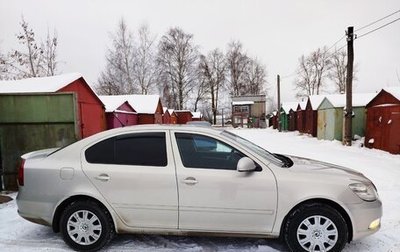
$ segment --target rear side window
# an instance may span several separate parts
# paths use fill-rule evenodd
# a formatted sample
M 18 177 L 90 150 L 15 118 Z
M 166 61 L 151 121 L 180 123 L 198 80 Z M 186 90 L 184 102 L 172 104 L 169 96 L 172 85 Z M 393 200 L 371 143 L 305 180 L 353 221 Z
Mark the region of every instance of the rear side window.
M 87 162 L 91 163 L 108 164 L 130 165 L 147 166 L 166 166 L 167 164 L 166 142 L 165 137 L 165 133 L 162 132 L 158 133 L 145 133 L 131 134 L 113 137 L 102 141 L 92 146 L 85 151 L 85 155 Z

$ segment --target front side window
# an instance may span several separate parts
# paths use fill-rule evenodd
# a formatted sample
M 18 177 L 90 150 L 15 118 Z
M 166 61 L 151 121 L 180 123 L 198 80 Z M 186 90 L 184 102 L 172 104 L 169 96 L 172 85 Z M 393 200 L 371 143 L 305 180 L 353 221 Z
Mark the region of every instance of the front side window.
M 202 135 L 185 133 L 175 133 L 176 138 L 182 162 L 185 167 L 190 168 L 220 169 L 229 170 L 236 170 L 239 159 L 245 156 L 245 155 L 225 143 L 210 137 Z
M 85 155 L 87 162 L 91 163 L 106 164 L 131 165 L 144 166 L 167 166 L 167 157 L 166 148 L 165 133 L 161 132 L 159 133 L 140 133 L 123 135 L 110 138 L 97 143 L 86 150 Z

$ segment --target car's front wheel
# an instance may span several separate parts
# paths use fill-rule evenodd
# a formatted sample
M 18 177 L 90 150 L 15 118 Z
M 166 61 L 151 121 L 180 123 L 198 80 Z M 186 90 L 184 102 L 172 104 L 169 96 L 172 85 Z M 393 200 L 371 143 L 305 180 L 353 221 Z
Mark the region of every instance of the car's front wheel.
M 301 206 L 290 214 L 285 227 L 285 240 L 288 246 L 291 251 L 308 251 L 306 252 L 328 251 L 333 252 L 342 250 L 346 243 L 348 238 L 348 230 L 346 222 L 340 213 L 330 206 L 322 204 L 307 204 Z
M 95 251 L 100 249 L 108 243 L 114 237 L 114 229 L 111 217 L 107 210 L 98 205 L 94 202 L 90 201 L 78 201 L 71 204 L 64 210 L 60 220 L 60 228 L 63 239 L 69 246 L 76 250 L 83 251 Z

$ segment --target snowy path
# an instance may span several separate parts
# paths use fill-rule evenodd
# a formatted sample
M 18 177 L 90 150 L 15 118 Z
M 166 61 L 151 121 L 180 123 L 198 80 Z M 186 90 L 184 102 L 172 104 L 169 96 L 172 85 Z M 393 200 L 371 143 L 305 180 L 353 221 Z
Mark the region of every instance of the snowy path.
M 371 236 L 347 245 L 344 251 L 367 251 L 371 252 L 390 251 L 400 251 L 400 184 L 398 180 L 400 176 L 400 155 L 391 155 L 385 152 L 356 147 L 343 147 L 339 142 L 322 141 L 295 133 L 280 133 L 269 129 L 259 130 L 255 129 L 251 130 L 242 129 L 232 131 L 242 136 L 249 139 L 273 152 L 303 156 L 350 167 L 362 172 L 375 182 L 384 205 L 384 212 L 381 231 Z M 280 242 L 275 240 L 240 238 L 188 237 L 145 235 L 120 235 L 106 249 L 106 251 L 152 251 L 163 252 L 182 251 L 186 252 L 209 251 L 237 251 L 262 252 L 285 251 L 285 246 Z M 0 251 L 16 251 L 20 252 L 37 251 L 70 251 L 64 243 L 59 234 L 54 234 L 50 228 L 30 223 L 17 215 L 15 201 L 0 205 Z

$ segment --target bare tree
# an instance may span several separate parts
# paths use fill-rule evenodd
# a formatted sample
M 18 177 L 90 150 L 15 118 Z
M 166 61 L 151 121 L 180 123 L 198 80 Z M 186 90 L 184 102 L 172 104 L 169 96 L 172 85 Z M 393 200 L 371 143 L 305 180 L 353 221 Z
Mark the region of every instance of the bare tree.
M 22 30 L 17 36 L 18 42 L 25 47 L 26 51 L 12 50 L 9 54 L 7 65 L 8 65 L 9 75 L 16 79 L 32 77 L 51 76 L 56 73 L 57 61 L 57 56 L 56 52 L 58 43 L 57 42 L 57 36 L 55 32 L 52 38 L 48 32 L 46 42 L 39 45 L 36 41 L 34 30 L 30 28 L 28 23 L 27 23 L 22 16 L 21 26 Z
M 58 43 L 58 39 L 56 31 L 54 31 L 53 35 L 51 38 L 49 31 L 48 31 L 46 40 L 44 46 L 42 43 L 42 48 L 44 48 L 45 69 L 47 77 L 48 76 L 54 76 L 56 73 L 58 63 L 56 59 L 57 59 L 57 51 L 56 51 Z
M 7 61 L 6 57 L 2 52 L 0 47 L 0 80 L 4 80 L 8 79 L 8 72 Z
M 334 50 L 336 51 L 331 54 L 331 69 L 329 72 L 328 76 L 334 83 L 338 92 L 340 93 L 344 93 L 345 91 L 346 82 L 347 70 L 347 52 L 344 50 Z M 353 80 L 356 80 L 356 71 L 357 73 L 356 66 L 353 69 Z
M 134 80 L 135 52 L 133 34 L 129 31 L 124 19 L 121 19 L 115 34 L 111 34 L 112 42 L 112 48 L 109 48 L 106 54 L 106 69 L 99 76 L 97 89 L 100 94 L 128 94 L 135 93 L 138 89 Z
M 320 94 L 325 83 L 325 80 L 327 76 L 331 66 L 330 56 L 325 46 L 323 49 L 319 48 L 315 51 L 313 51 L 310 55 L 306 57 L 303 54 L 299 60 L 298 75 L 295 81 L 295 85 L 298 90 L 297 96 L 300 97 L 310 95 L 316 95 Z
M 155 38 L 150 33 L 148 26 L 144 25 L 139 28 L 138 35 L 138 44 L 137 51 L 135 55 L 135 59 L 134 74 L 141 94 L 149 94 L 155 88 L 157 77 L 156 61 L 155 42 Z
M 196 84 L 193 90 L 194 96 L 193 101 L 194 99 L 193 106 L 193 111 L 196 112 L 199 108 L 200 103 L 206 101 L 207 95 L 208 94 L 205 79 L 201 78 L 199 74 L 198 82 L 197 86 Z
M 177 109 L 184 109 L 190 92 L 191 92 L 195 84 L 197 76 L 196 69 L 196 64 L 198 57 L 198 50 L 193 41 L 193 35 L 186 33 L 180 28 L 176 27 L 177 28 L 171 28 L 160 40 L 158 49 L 158 61 L 161 79 L 165 86 L 167 86 L 170 94 L 173 98 L 168 106 Z
M 232 41 L 228 46 L 228 50 L 226 56 L 227 65 L 229 74 L 228 79 L 230 86 L 232 95 L 236 96 L 240 95 L 245 94 L 246 90 L 245 89 L 245 72 L 247 67 L 249 63 L 249 57 L 243 51 L 241 42 L 237 41 Z
M 266 79 L 267 75 L 265 68 L 258 60 L 259 59 L 249 59 L 249 60 L 244 77 L 245 84 L 244 88 L 246 94 L 255 95 L 262 94 L 266 94 L 267 90 L 266 83 L 267 85 L 267 83 Z
M 200 79 L 204 82 L 205 86 L 205 93 L 209 95 L 209 99 L 211 100 L 211 109 L 213 117 L 213 123 L 216 124 L 216 117 L 218 110 L 219 95 L 221 90 L 225 87 L 227 65 L 223 54 L 220 50 L 216 49 L 208 53 L 207 57 L 203 55 L 200 56 L 199 68 L 200 72 Z

